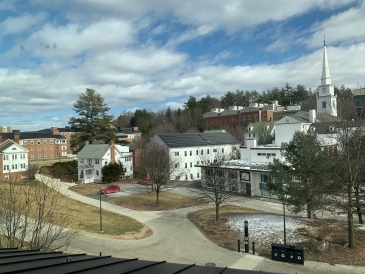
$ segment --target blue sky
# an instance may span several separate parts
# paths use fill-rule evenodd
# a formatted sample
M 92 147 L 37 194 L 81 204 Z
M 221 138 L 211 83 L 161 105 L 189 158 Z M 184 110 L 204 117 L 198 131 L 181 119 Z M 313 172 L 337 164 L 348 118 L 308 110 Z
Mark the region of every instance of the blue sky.
M 344 85 L 351 88 L 365 87 L 365 0 L 263 0 L 259 1 L 243 0 L 175 0 L 66 0 L 60 1 L 38 0 L 0 0 L 0 109 L 1 125 L 10 125 L 13 129 L 36 130 L 53 126 L 64 127 L 75 113 L 71 106 L 87 88 L 93 88 L 102 95 L 116 117 L 124 111 L 133 111 L 138 108 L 146 108 L 153 111 L 182 107 L 188 96 L 200 97 L 208 95 L 219 98 L 228 91 L 243 90 L 256 90 L 260 92 L 276 86 L 281 87 L 287 83 L 315 88 L 320 84 L 323 40 L 325 34 L 332 84 L 339 86 Z

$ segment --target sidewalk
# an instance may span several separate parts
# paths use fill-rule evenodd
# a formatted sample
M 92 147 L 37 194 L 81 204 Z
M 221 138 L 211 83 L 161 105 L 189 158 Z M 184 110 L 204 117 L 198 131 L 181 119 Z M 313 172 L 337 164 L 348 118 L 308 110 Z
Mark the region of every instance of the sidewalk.
M 207 263 L 212 262 L 219 266 L 249 270 L 255 270 L 270 271 L 280 273 L 365 273 L 365 267 L 346 266 L 340 265 L 333 266 L 326 263 L 321 263 L 310 261 L 306 261 L 304 266 L 274 261 L 260 256 L 235 252 L 224 249 L 212 243 L 203 236 L 200 232 L 186 217 L 187 214 L 206 207 L 207 205 L 167 211 L 150 211 L 144 212 L 132 210 L 115 205 L 106 202 L 102 202 L 102 208 L 116 213 L 128 216 L 142 222 L 148 226 L 153 230 L 153 235 L 149 237 L 137 240 L 122 240 L 84 233 L 80 233 L 71 246 L 72 252 L 84 252 L 94 255 L 99 255 L 100 251 L 104 255 L 111 255 L 115 257 L 130 258 L 136 257 L 146 260 L 163 261 L 203 265 Z M 68 187 L 74 184 L 60 182 L 58 191 L 71 198 L 87 204 L 99 207 L 99 200 L 93 199 L 68 190 Z M 272 205 L 272 203 L 249 199 L 245 199 L 242 203 L 246 207 L 269 209 L 273 212 L 282 209 L 281 205 Z M 41 175 L 37 175 L 37 179 L 41 179 Z

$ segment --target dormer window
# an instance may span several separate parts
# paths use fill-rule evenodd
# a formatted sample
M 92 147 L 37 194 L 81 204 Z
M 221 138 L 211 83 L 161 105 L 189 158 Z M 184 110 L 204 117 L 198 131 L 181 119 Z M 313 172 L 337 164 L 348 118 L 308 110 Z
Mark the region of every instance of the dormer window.
M 334 126 L 330 126 L 329 129 L 330 133 L 331 132 L 335 131 L 335 127 Z
M 251 131 L 253 130 L 253 127 L 250 127 L 248 128 L 250 132 Z

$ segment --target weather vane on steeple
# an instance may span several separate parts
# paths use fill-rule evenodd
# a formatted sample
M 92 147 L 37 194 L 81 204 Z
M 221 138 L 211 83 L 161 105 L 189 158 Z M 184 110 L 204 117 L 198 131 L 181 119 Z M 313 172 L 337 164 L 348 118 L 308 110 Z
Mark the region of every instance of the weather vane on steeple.
M 324 46 L 326 46 L 325 41 L 325 34 L 324 37 Z

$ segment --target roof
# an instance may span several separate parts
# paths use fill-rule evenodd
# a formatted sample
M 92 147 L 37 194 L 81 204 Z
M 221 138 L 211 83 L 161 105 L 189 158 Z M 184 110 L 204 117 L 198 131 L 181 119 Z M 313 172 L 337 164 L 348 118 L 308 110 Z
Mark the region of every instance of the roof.
M 326 134 L 333 134 L 337 131 L 334 130 L 337 128 L 349 128 L 358 127 L 364 125 L 364 121 L 334 121 L 330 122 L 319 122 L 312 124 L 308 131 L 309 133 Z
M 49 132 L 20 132 L 20 138 L 21 140 L 30 139 L 66 139 L 66 137 L 60 134 L 57 134 L 53 135 L 51 131 Z M 12 133 L 0 133 L 0 134 L 3 138 L 4 139 L 12 139 L 14 138 L 14 134 Z
M 264 163 L 250 163 L 246 161 L 242 160 L 234 160 L 230 161 L 224 161 L 217 163 L 204 164 L 195 166 L 206 167 L 212 166 L 210 167 L 216 167 L 230 169 L 252 170 L 255 171 L 266 171 L 270 170 L 268 164 Z
M 274 127 L 276 122 L 275 121 L 272 121 L 268 122 L 261 122 L 249 123 L 249 124 L 245 130 L 245 132 L 252 134 L 261 133 L 271 133 Z M 265 126 L 269 126 L 269 128 L 267 130 Z M 253 129 L 249 131 L 250 126 Z
M 224 132 L 225 133 L 185 133 L 163 134 L 157 134 L 165 144 L 171 148 L 181 147 L 202 146 L 216 145 L 229 144 L 239 144 L 238 140 L 228 133 Z
M 57 126 L 57 130 L 60 132 L 75 132 L 75 130 L 68 126 L 64 127 L 66 128 L 58 128 Z M 45 128 L 47 129 L 42 129 L 36 132 L 52 132 L 52 128 Z
M 84 273 L 93 274 L 106 273 L 111 274 L 118 273 L 127 273 L 156 274 L 172 273 L 193 274 L 207 273 L 216 274 L 221 273 L 230 274 L 243 273 L 243 270 L 209 266 L 200 266 L 193 264 L 189 264 L 169 263 L 165 261 L 159 261 L 161 262 L 141 260 L 137 258 L 130 259 L 107 256 L 92 256 L 84 253 L 78 254 L 73 254 L 58 252 L 44 252 L 36 250 L 25 250 L 0 248 L 1 272 L 12 273 L 29 273 L 46 274 L 51 273 L 55 274 L 68 273 Z M 245 270 L 244 273 L 259 274 L 257 273 L 269 274 L 273 272 L 266 272 L 249 270 Z
M 205 130 L 204 133 L 218 133 L 227 132 L 223 129 L 219 129 L 221 130 Z
M 119 131 L 120 133 L 131 134 L 143 134 L 138 130 L 133 130 L 133 126 L 132 128 L 126 128 L 122 129 Z
M 24 151 L 28 152 L 28 150 L 24 148 L 24 147 L 17 143 L 12 140 L 8 139 L 4 141 L 0 144 L 0 153 L 3 153 L 5 150 L 14 145 L 24 150 Z
M 77 154 L 77 158 L 97 159 L 101 159 L 109 149 L 110 145 L 108 144 L 91 144 L 84 146 L 81 151 Z

